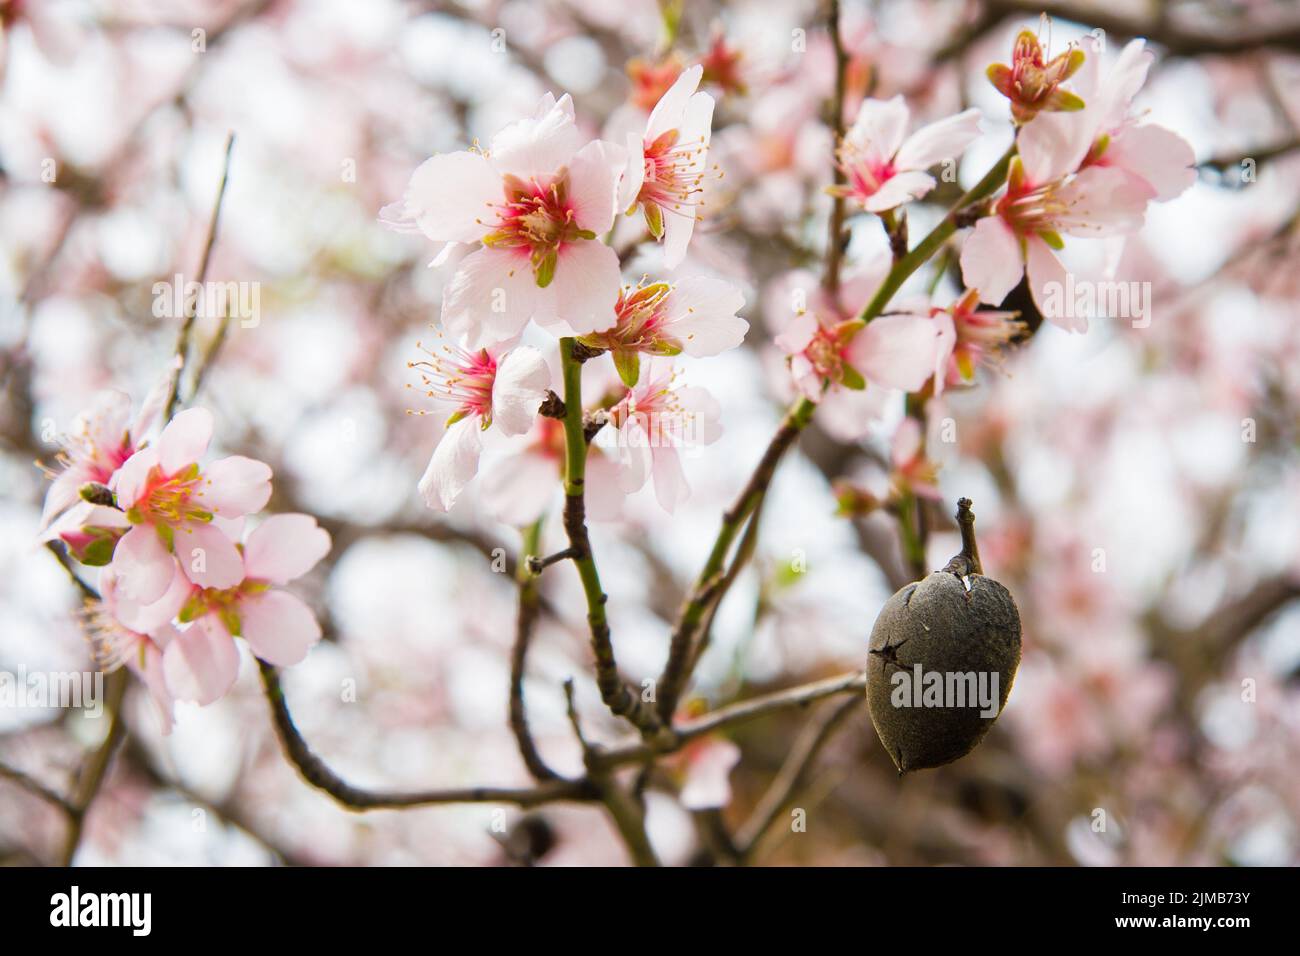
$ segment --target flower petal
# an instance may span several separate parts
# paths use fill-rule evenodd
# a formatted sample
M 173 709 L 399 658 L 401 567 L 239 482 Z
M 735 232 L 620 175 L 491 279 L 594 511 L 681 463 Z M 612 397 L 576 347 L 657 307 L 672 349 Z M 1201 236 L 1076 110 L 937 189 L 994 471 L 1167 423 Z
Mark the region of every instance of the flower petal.
M 907 391 L 917 391 L 933 373 L 939 340 L 939 328 L 929 317 L 897 314 L 876 318 L 855 336 L 849 347 L 849 360 L 870 382 Z
M 231 456 L 215 462 L 203 469 L 204 487 L 197 497 L 207 509 L 224 518 L 236 518 L 260 511 L 270 499 L 272 471 L 264 462 L 242 456 Z
M 175 561 L 152 525 L 136 525 L 117 543 L 110 566 L 117 578 L 118 592 L 126 598 L 140 605 L 150 605 L 162 598 L 171 584 L 174 574 Z
M 618 255 L 613 249 L 596 241 L 580 241 L 565 245 L 561 250 L 555 276 L 550 289 L 554 294 L 554 314 L 576 336 L 609 329 L 617 320 L 615 309 L 621 285 L 621 275 Z
M 228 589 L 240 583 L 244 577 L 243 561 L 234 542 L 219 529 L 207 523 L 192 522 L 176 530 L 174 540 L 176 558 L 185 574 L 193 583 L 205 588 Z
M 310 608 L 296 596 L 284 591 L 273 589 L 240 601 L 239 607 L 240 632 L 258 658 L 277 666 L 290 666 L 303 660 L 309 651 L 321 638 L 321 628 Z
M 463 338 L 468 349 L 488 347 L 517 338 L 531 317 L 541 321 L 549 316 L 549 297 L 541 294 L 550 290 L 538 290 L 526 250 L 483 248 L 466 257 L 444 291 L 441 315 L 443 326 L 454 336 Z
M 846 136 L 846 142 L 862 152 L 868 161 L 882 163 L 891 159 L 898 150 L 903 140 L 909 118 L 909 112 L 902 96 L 898 95 L 889 100 L 866 99 L 862 103 L 854 123 Z
M 318 526 L 316 519 L 310 515 L 292 513 L 271 516 L 264 521 L 249 535 L 243 550 L 244 578 L 266 581 L 282 585 L 307 573 L 327 554 L 331 546 L 330 534 Z
M 714 356 L 741 344 L 750 324 L 737 314 L 745 305 L 744 295 L 738 287 L 724 280 L 700 276 L 681 279 L 676 283 L 667 305 L 669 317 L 664 330 L 679 342 L 686 354 L 696 357 Z
M 1027 243 L 1027 272 L 1031 294 L 1034 302 L 1043 316 L 1054 324 L 1068 331 L 1086 332 L 1088 326 L 1088 317 L 1076 314 L 1073 304 L 1065 301 L 1067 285 L 1067 271 L 1055 254 L 1041 238 L 1031 237 Z
M 203 408 L 191 408 L 178 413 L 162 431 L 157 444 L 158 462 L 165 474 L 171 475 L 200 460 L 206 451 L 212 437 L 214 426 L 212 413 Z
M 1175 133 L 1159 125 L 1149 124 L 1128 129 L 1111 141 L 1103 157 L 1104 164 L 1120 167 L 1143 179 L 1155 193 L 1154 200 L 1163 202 L 1176 198 L 1197 180 L 1194 151 L 1186 141 Z
M 927 173 L 916 171 L 900 171 L 889 178 L 873 193 L 862 201 L 862 206 L 866 211 L 879 213 L 923 196 L 930 192 L 936 185 L 934 178 Z
M 589 142 L 576 154 L 569 166 L 569 201 L 577 227 L 602 235 L 613 227 L 615 217 L 619 176 L 627 166 L 628 158 L 623 147 L 601 140 Z
M 481 451 L 480 418 L 471 416 L 455 423 L 443 434 L 418 485 L 419 491 L 428 508 L 445 512 L 450 508 L 461 491 L 476 474 Z
M 234 641 L 221 623 L 212 615 L 205 615 L 184 631 L 179 633 L 169 641 L 163 652 L 163 673 L 167 689 L 176 699 L 192 701 L 205 706 L 221 698 L 233 685 L 238 675 L 239 655 Z
M 703 66 L 697 65 L 682 72 L 670 88 L 663 95 L 652 111 L 648 119 L 645 134 L 646 141 L 653 141 L 665 132 L 682 127 L 687 104 L 696 92 L 703 74 Z
M 501 173 L 508 173 L 526 180 L 549 177 L 570 161 L 583 143 L 583 136 L 575 126 L 572 99 L 566 94 L 558 101 L 544 99 L 535 115 L 510 124 L 492 138 L 489 151 L 491 165 Z
M 109 487 L 114 491 L 119 507 L 127 511 L 136 505 L 147 489 L 150 471 L 158 464 L 157 448 L 149 447 L 135 453 L 114 474 L 109 482 Z
M 895 168 L 902 170 L 925 170 L 945 160 L 956 159 L 980 134 L 980 110 L 972 108 L 922 127 L 909 136 L 899 149 L 895 158 Z
M 403 198 L 402 218 L 413 222 L 428 239 L 435 241 L 476 242 L 491 230 L 497 219 L 490 205 L 505 198 L 501 176 L 481 153 L 459 151 L 434 156 L 424 161 L 413 173 Z
M 970 236 L 965 239 L 960 258 L 963 280 L 966 287 L 977 289 L 981 301 L 995 305 L 1000 304 L 1021 279 L 1024 269 L 1020 245 L 1013 231 L 1000 217 L 986 217 L 979 220 Z
M 492 421 L 506 435 L 521 435 L 529 431 L 537 416 L 539 407 L 551 382 L 550 370 L 540 352 L 528 346 L 521 346 L 510 351 L 499 361 L 492 391 Z

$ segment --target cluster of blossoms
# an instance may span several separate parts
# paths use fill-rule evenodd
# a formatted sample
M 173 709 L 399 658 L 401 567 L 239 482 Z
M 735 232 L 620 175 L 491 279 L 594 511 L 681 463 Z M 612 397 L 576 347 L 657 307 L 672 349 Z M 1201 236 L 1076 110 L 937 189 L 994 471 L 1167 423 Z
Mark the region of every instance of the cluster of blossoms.
M 100 569 L 98 599 L 89 602 L 85 614 L 99 664 L 110 670 L 124 665 L 141 677 L 159 708 L 165 731 L 170 731 L 175 699 L 210 704 L 226 694 L 237 678 L 239 658 L 235 637 L 243 638 L 257 657 L 276 666 L 299 663 L 321 636 L 321 628 L 305 602 L 280 587 L 308 572 L 330 549 L 330 537 L 309 515 L 287 514 L 268 517 L 245 535 L 245 519 L 261 510 L 271 497 L 271 468 L 259 461 L 237 455 L 202 464 L 215 428 L 211 413 L 199 407 L 182 411 L 151 438 L 165 403 L 166 383 L 147 397 L 140 415 L 130 419 L 131 398 L 120 392 L 108 392 L 76 420 L 59 458 L 42 519 L 43 539 L 62 542 L 77 560 Z
M 701 203 L 714 101 L 698 89 L 707 68 L 666 62 L 638 67 L 636 102 L 649 109 L 643 130 L 618 143 L 581 136 L 570 97 L 545 96 L 533 115 L 510 124 L 493 137 L 488 148 L 433 156 L 415 171 L 402 199 L 380 213 L 386 224 L 444 244 L 434 264 L 450 261 L 453 248 L 467 245 L 442 298 L 440 344 L 416 363 L 425 393 L 448 406 L 447 428 L 418 487 L 430 508 L 448 510 L 478 470 L 485 431 L 532 438 L 516 459 L 520 473 L 560 475 L 556 429 L 537 424 L 540 407 L 556 377 L 547 345 L 520 345 L 530 323 L 611 357 L 620 382 L 600 406 L 619 439 L 609 461 L 592 449 L 597 469 L 624 494 L 654 479 L 657 498 L 669 512 L 688 493 L 676 449 L 717 438 L 716 402 L 699 388 L 678 388 L 673 355 L 712 356 L 740 344 L 747 330 L 741 292 L 723 280 L 701 276 L 624 280 L 619 256 L 608 243 L 619 213 L 643 217 L 646 237 L 662 243 L 664 269 L 675 270 L 685 258 Z M 831 288 L 797 272 L 784 285 L 800 292 L 775 334 L 799 394 L 823 407 L 822 423 L 844 440 L 862 437 L 898 391 L 932 396 L 972 381 L 979 366 L 997 365 L 1001 350 L 1029 331 L 1014 311 L 996 309 L 1026 273 L 1033 301 L 1049 320 L 1070 330 L 1086 329 L 1086 320 L 1047 306 L 1049 283 L 1065 281 L 1061 236 L 1119 237 L 1141 227 L 1147 203 L 1176 197 L 1193 179 L 1191 147 L 1166 129 L 1140 122 L 1130 106 L 1152 59 L 1138 40 L 1126 47 L 1111 70 L 1103 74 L 1099 47 L 1091 37 L 1050 59 L 1027 30 L 1015 40 L 1011 63 L 990 66 L 989 79 L 1010 101 L 1017 140 L 1004 189 L 965 213 L 974 225 L 959 254 L 964 287 L 947 303 L 926 299 L 899 303 L 887 314 L 866 313 L 895 263 L 887 256 L 859 264 Z M 936 188 L 935 166 L 953 173 L 957 159 L 980 135 L 981 113 L 973 109 L 915 128 L 901 95 L 887 100 L 864 99 L 835 156 L 843 179 L 829 191 L 857 209 L 880 216 L 896 241 L 903 208 Z M 500 501 L 488 506 L 499 514 L 536 517 L 546 504 L 534 491 L 525 510 Z M 518 482 L 502 481 L 491 487 L 518 494 Z M 647 381 L 641 357 L 655 358 Z
M 588 352 L 609 352 L 621 382 L 603 404 L 618 441 L 608 460 L 593 451 L 594 477 L 607 476 L 622 493 L 635 492 L 653 477 L 658 499 L 669 511 L 688 494 L 676 450 L 682 443 L 708 443 L 718 436 L 716 403 L 701 389 L 677 385 L 672 356 L 710 357 L 741 344 L 749 324 L 737 314 L 744 304 L 742 292 L 726 281 L 701 275 L 625 284 L 618 255 L 606 241 L 619 215 L 641 214 L 649 237 L 662 243 L 664 269 L 673 271 L 683 260 L 696 223 L 707 159 L 714 100 L 698 89 L 704 70 L 699 65 L 681 72 L 647 116 L 642 134 L 630 134 L 624 144 L 599 139 L 583 142 L 570 97 L 545 95 L 534 114 L 498 131 L 487 148 L 433 156 L 416 169 L 401 200 L 383 209 L 380 219 L 397 230 L 417 232 L 444 245 L 434 264 L 445 262 L 458 244 L 473 247 L 459 262 L 443 296 L 438 343 L 409 365 L 419 373 L 421 391 L 447 408 L 446 428 L 418 488 L 429 508 L 447 511 L 478 471 L 486 432 L 534 438 L 518 456 L 519 468 L 531 475 L 538 460 L 558 461 L 552 427 L 539 422 L 539 409 L 556 377 L 542 349 L 520 343 L 531 322 L 559 337 L 574 337 Z M 539 499 L 533 509 L 500 502 L 495 510 L 529 521 L 546 505 Z M 655 365 L 643 375 L 641 356 L 654 357 Z M 552 485 L 560 472 L 545 464 Z
M 1046 319 L 1070 331 L 1086 331 L 1087 319 L 1052 304 L 1051 287 L 1065 288 L 1067 270 L 1055 253 L 1064 247 L 1063 234 L 1087 237 L 1122 237 L 1142 227 L 1147 203 L 1173 199 L 1195 180 L 1193 151 L 1184 140 L 1162 127 L 1140 122 L 1131 105 L 1152 60 L 1139 39 L 1126 46 L 1109 72 L 1102 73 L 1100 49 L 1092 37 L 1047 61 L 1035 35 L 1025 32 L 1016 39 L 1012 64 L 990 67 L 990 81 L 1010 99 L 1018 137 L 1004 190 L 972 213 L 978 217 L 959 254 L 964 287 L 947 305 L 924 300 L 900 302 L 891 313 L 863 321 L 862 317 L 893 265 L 888 255 L 859 265 L 833 293 L 818 286 L 814 277 L 797 271 L 780 284 L 769 309 L 775 315 L 794 313 L 776 337 L 800 393 L 823 406 L 822 424 L 847 441 L 864 436 L 894 390 L 938 396 L 946 388 L 971 382 L 978 367 L 997 364 L 1002 350 L 1029 330 L 1014 311 L 978 308 L 981 304 L 1000 305 L 1027 273 L 1030 296 Z M 900 207 L 929 193 L 937 183 L 927 169 L 958 157 L 979 135 L 979 113 L 973 109 L 921 127 L 908 137 L 909 113 L 900 96 L 887 101 L 865 100 L 836 155 L 844 183 L 828 190 L 867 212 L 879 214 L 892 234 Z

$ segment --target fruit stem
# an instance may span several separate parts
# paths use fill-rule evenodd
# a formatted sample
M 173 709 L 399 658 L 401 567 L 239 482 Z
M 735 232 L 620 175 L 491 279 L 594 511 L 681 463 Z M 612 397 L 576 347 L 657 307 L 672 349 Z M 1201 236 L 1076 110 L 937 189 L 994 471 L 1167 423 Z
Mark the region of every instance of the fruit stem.
M 964 577 L 970 574 L 982 574 L 982 565 L 979 555 L 974 529 L 974 517 L 971 500 L 967 498 L 960 498 L 956 518 L 961 532 L 962 550 L 950 560 L 943 570 Z

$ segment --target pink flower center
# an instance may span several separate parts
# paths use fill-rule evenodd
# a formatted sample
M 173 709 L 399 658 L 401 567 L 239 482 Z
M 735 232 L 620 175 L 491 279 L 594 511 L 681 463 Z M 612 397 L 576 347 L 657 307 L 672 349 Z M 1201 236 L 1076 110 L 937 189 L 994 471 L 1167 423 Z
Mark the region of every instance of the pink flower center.
M 487 247 L 527 250 L 540 287 L 549 284 L 555 268 L 559 251 L 564 245 L 585 239 L 596 239 L 595 233 L 579 228 L 575 219 L 576 214 L 569 197 L 570 186 L 568 170 L 562 169 L 551 180 L 542 183 L 534 179 L 525 180 L 511 175 L 504 176 L 505 199 L 495 206 L 498 217 L 496 228 L 482 240 Z
M 149 473 L 145 489 L 128 513 L 128 518 L 135 524 L 145 523 L 175 527 L 190 521 L 206 522 L 212 519 L 212 512 L 201 506 L 197 499 L 202 489 L 208 482 L 201 476 L 198 464 L 192 464 L 172 475 L 164 475 L 159 466 L 155 466 Z
M 427 396 L 449 403 L 454 408 L 452 422 L 470 416 L 480 416 L 486 424 L 491 421 L 493 388 L 497 371 L 497 361 L 485 348 L 472 353 L 457 346 L 444 343 L 434 351 L 417 342 L 417 347 L 430 358 L 408 363 L 408 367 L 419 369 L 419 374 Z M 414 414 L 427 414 L 422 411 Z
M 818 377 L 833 382 L 838 382 L 842 377 L 846 362 L 845 353 L 846 349 L 841 337 L 835 331 L 820 325 L 813 338 L 804 351 L 804 356 L 812 366 Z
M 707 147 L 702 139 L 678 144 L 679 131 L 675 129 L 664 133 L 653 141 L 643 143 L 644 155 L 644 179 L 637 198 L 641 203 L 655 206 L 668 211 L 679 212 L 683 206 L 699 206 L 698 194 L 702 192 L 703 173 L 695 162 Z
M 871 159 L 849 144 L 844 144 L 840 150 L 840 166 L 848 181 L 848 191 L 850 195 L 864 200 L 873 195 L 890 179 L 897 173 L 892 160 Z
M 597 344 L 608 349 L 645 352 L 656 354 L 674 354 L 680 351 L 682 345 L 663 333 L 662 327 L 667 320 L 666 302 L 673 286 L 660 282 L 636 287 L 626 287 L 621 290 L 615 308 L 617 319 L 615 327 L 607 332 L 590 337 Z

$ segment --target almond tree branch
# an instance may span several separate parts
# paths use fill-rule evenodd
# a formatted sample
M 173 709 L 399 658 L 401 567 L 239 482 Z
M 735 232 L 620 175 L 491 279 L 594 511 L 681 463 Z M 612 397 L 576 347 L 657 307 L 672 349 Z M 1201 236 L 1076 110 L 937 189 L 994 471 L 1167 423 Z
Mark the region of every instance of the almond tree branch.
M 66 835 L 62 855 L 62 865 L 71 866 L 82 837 L 85 819 L 105 780 L 115 752 L 125 737 L 125 723 L 121 720 L 120 713 L 127 683 L 128 672 L 122 669 L 107 676 L 105 683 L 105 712 L 109 718 L 109 727 L 104 739 L 82 768 L 74 794 L 70 801 L 69 828 Z
M 509 723 L 523 761 L 531 774 L 539 781 L 559 779 L 557 775 L 542 759 L 529 729 L 524 695 L 524 682 L 527 653 L 539 612 L 539 581 L 529 568 L 529 562 L 539 549 L 542 518 L 524 530 L 521 555 L 517 564 L 518 602 L 515 639 L 511 656 Z
M 171 418 L 178 404 L 181 379 L 188 356 L 192 332 L 197 315 L 200 291 L 193 302 L 187 302 L 181 328 L 177 340 L 175 361 L 177 366 L 174 372 L 163 418 L 165 422 Z M 217 235 L 219 220 L 228 181 L 231 156 L 235 137 L 233 132 L 227 136 L 222 173 L 210 220 L 205 243 L 196 280 L 200 287 L 205 281 Z
M 559 340 L 564 382 L 564 428 L 566 449 L 564 526 L 570 543 L 571 558 L 579 573 L 587 603 L 589 629 L 595 662 L 597 682 L 602 699 L 611 712 L 628 720 L 645 735 L 650 736 L 662 731 L 662 724 L 653 706 L 646 703 L 639 694 L 625 683 L 618 670 L 605 608 L 607 597 L 602 588 L 585 521 L 585 467 L 588 447 L 584 432 L 581 385 L 582 363 L 575 353 L 575 339 L 568 337 Z
M 790 804 L 798 791 L 804 784 L 818 754 L 847 716 L 861 705 L 865 696 L 855 695 L 834 705 L 827 704 L 815 719 L 805 725 L 783 765 L 751 816 L 736 834 L 735 843 L 739 860 L 746 863 L 752 860 L 763 838 Z
M 259 670 L 277 734 L 285 754 L 308 784 L 327 793 L 347 809 L 358 811 L 404 808 L 453 803 L 504 803 L 526 808 L 557 801 L 586 801 L 599 798 L 586 781 L 549 781 L 532 788 L 474 787 L 405 792 L 375 791 L 359 788 L 342 779 L 312 751 L 295 726 L 282 690 L 277 668 L 259 660 Z
M 707 612 L 724 597 L 728 584 L 723 568 L 733 542 L 764 497 L 780 461 L 815 413 L 816 404 L 802 397 L 788 410 L 772 440 L 733 508 L 724 515 L 722 525 L 709 556 L 681 613 L 670 642 L 669 656 L 659 682 L 659 715 L 665 722 L 670 719 L 689 676 L 693 644 Z M 1005 181 L 1016 148 L 1015 143 L 976 185 L 959 198 L 940 223 L 913 249 L 895 262 L 878 291 L 858 317 L 864 324 L 879 316 L 906 280 L 954 234 L 959 224 L 959 213 L 995 192 Z

